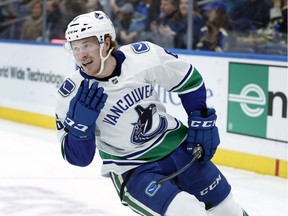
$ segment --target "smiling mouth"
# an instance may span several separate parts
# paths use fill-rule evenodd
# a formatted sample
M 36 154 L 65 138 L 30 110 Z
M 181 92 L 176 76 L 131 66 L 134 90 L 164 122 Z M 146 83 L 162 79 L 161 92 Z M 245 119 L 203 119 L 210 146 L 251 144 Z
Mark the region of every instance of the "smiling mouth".
M 85 63 L 83 62 L 82 64 L 84 67 L 92 63 L 94 61 L 90 60 L 92 61 L 86 62 Z

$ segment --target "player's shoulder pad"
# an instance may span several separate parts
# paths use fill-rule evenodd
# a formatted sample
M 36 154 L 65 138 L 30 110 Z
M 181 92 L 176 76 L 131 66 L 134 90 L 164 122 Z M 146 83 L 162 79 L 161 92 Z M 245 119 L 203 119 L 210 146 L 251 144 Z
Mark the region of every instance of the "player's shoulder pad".
M 67 78 L 63 83 L 60 88 L 59 87 L 58 93 L 64 97 L 66 97 L 70 95 L 75 89 L 76 88 L 76 84 L 69 78 Z

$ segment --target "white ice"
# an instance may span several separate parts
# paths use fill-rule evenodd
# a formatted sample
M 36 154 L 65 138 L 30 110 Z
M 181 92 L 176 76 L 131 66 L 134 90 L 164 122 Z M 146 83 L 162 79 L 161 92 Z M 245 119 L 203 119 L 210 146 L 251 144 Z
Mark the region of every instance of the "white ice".
M 83 168 L 72 166 L 62 159 L 60 147 L 56 138 L 55 131 L 26 125 L 8 121 L 0 120 L 0 216 L 62 216 L 71 215 L 80 216 L 91 215 L 116 216 L 120 215 L 131 216 L 136 215 L 133 211 L 128 208 L 121 205 L 118 197 L 110 179 L 99 176 L 101 161 L 98 155 L 88 167 Z M 277 177 L 262 175 L 247 171 L 220 166 L 221 170 L 231 183 L 234 196 L 248 212 L 250 216 L 288 216 L 288 183 L 287 179 Z

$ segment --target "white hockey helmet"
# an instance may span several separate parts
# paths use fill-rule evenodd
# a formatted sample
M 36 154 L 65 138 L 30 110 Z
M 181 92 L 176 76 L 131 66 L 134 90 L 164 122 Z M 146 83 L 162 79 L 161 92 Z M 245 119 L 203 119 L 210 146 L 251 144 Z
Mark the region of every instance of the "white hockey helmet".
M 68 43 L 69 42 L 93 36 L 97 37 L 99 43 L 102 44 L 104 41 L 106 33 L 110 35 L 113 41 L 116 39 L 116 35 L 114 26 L 110 19 L 104 12 L 100 11 L 93 11 L 95 12 L 91 12 L 84 14 L 80 15 L 74 18 L 68 25 L 67 29 L 65 33 L 65 37 Z

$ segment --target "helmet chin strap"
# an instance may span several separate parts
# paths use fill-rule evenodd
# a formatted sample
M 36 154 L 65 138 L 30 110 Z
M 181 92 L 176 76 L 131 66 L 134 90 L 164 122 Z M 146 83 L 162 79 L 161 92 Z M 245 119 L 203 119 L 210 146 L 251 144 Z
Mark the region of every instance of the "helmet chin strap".
M 102 52 L 104 47 L 104 43 L 103 42 L 100 46 L 100 51 L 99 49 L 101 61 L 100 64 L 100 68 L 98 72 L 97 71 L 96 76 L 101 75 L 104 70 L 104 64 L 105 62 L 109 57 L 112 51 L 111 47 L 110 50 L 108 52 L 106 57 L 103 57 Z

